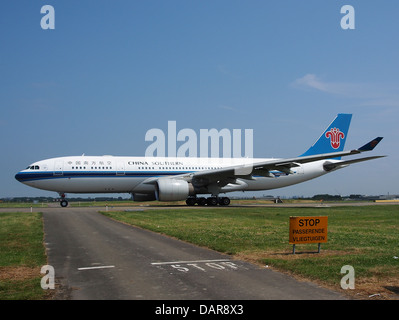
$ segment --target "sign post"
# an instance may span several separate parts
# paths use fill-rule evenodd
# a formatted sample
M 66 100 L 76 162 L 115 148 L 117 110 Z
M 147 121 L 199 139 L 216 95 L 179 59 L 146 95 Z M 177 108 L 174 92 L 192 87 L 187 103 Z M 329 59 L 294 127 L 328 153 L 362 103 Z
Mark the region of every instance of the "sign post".
M 318 243 L 318 253 L 320 253 L 320 244 L 327 242 L 327 235 L 328 217 L 324 216 L 320 216 L 316 217 L 290 217 L 289 239 L 289 243 L 293 245 L 293 254 L 295 254 L 295 244 L 312 243 Z

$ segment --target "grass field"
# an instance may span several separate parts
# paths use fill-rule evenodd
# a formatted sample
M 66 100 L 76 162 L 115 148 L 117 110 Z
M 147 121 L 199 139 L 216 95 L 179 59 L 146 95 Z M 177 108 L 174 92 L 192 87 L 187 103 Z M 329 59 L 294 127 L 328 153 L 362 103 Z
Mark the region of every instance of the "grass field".
M 340 282 L 344 274 L 339 273 L 343 265 L 351 265 L 355 271 L 355 289 L 344 291 L 360 298 L 367 298 L 372 294 L 374 298 L 389 299 L 396 299 L 399 289 L 399 206 L 393 205 L 379 206 L 319 207 L 315 208 L 283 208 L 259 207 L 225 208 L 167 209 L 121 212 L 103 212 L 106 216 L 134 225 L 172 236 L 182 240 L 229 254 L 236 258 L 249 261 L 281 271 L 287 272 L 305 280 L 310 280 L 341 291 Z M 296 245 L 297 254 L 292 255 L 292 245 L 288 244 L 289 216 L 328 216 L 328 242 L 321 245 L 321 253 L 317 255 L 317 244 Z
M 0 213 L 0 300 L 14 300 L 43 299 L 49 294 L 40 287 L 41 276 L 40 271 L 42 266 L 47 264 L 43 239 L 43 230 L 42 215 L 39 213 Z

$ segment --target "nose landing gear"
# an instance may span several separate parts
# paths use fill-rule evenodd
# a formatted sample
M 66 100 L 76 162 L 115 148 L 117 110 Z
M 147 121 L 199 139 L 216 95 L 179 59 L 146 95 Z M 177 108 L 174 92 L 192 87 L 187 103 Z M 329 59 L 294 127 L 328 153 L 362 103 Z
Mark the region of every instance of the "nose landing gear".
M 68 205 L 68 201 L 64 198 L 67 196 L 63 193 L 60 193 L 61 200 L 60 201 L 60 206 L 63 207 L 67 207 Z

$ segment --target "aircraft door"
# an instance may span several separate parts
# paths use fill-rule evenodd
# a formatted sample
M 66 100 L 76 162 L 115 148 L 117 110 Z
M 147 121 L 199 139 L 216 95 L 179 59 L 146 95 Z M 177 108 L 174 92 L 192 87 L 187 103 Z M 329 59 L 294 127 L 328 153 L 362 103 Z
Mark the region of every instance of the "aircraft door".
M 54 162 L 56 163 L 55 164 L 53 174 L 55 176 L 62 176 L 63 174 L 63 162 L 62 160 L 58 160 Z
M 125 169 L 124 162 L 117 162 L 116 171 L 116 175 L 125 175 Z

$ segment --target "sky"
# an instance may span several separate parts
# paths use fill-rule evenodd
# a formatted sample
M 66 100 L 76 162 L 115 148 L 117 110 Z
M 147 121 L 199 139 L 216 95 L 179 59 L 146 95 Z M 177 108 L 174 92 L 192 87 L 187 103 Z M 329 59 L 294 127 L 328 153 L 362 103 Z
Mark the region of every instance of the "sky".
M 36 161 L 59 156 L 86 155 L 143 156 L 151 142 L 145 140 L 146 132 L 156 127 L 167 133 L 168 121 L 176 121 L 177 132 L 187 127 L 199 134 L 201 129 L 253 129 L 253 157 L 295 157 L 308 149 L 338 113 L 352 113 L 353 117 L 345 149 L 357 148 L 379 135 L 385 138 L 370 155 L 389 155 L 385 158 L 357 164 L 317 179 L 295 186 L 256 193 L 278 196 L 311 196 L 315 194 L 366 195 L 399 194 L 399 174 L 396 168 L 399 158 L 398 138 L 399 102 L 399 26 L 397 1 L 357 0 L 300 1 L 294 0 L 273 1 L 259 0 L 146 0 L 89 1 L 85 0 L 3 0 L 0 5 L 0 140 L 1 146 L 0 169 L 0 197 L 35 196 L 57 196 L 56 193 L 34 189 L 15 181 L 14 174 Z M 54 29 L 43 29 L 40 21 L 51 22 L 41 10 L 47 4 L 54 8 Z M 351 5 L 354 10 L 354 29 L 342 29 L 341 20 L 349 22 L 347 12 L 341 13 L 343 5 Z

